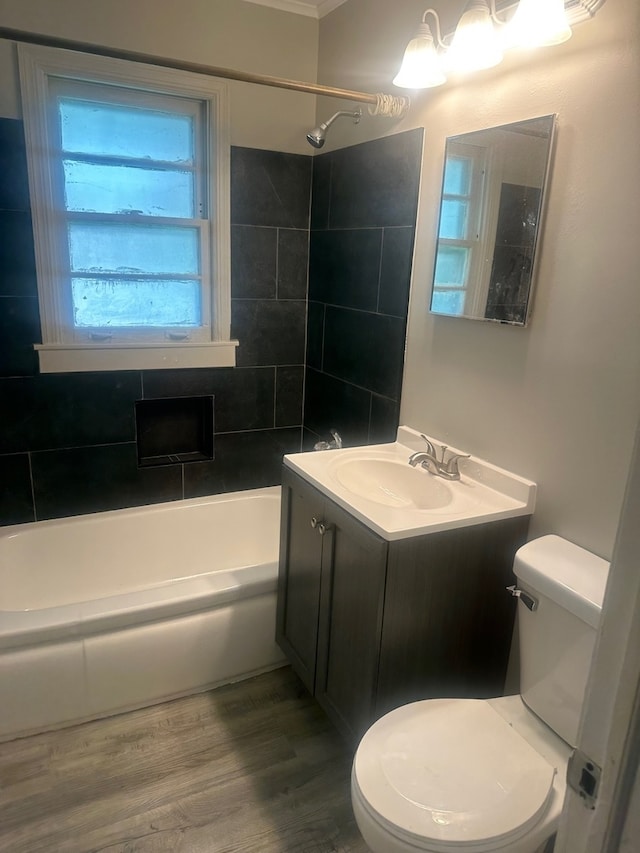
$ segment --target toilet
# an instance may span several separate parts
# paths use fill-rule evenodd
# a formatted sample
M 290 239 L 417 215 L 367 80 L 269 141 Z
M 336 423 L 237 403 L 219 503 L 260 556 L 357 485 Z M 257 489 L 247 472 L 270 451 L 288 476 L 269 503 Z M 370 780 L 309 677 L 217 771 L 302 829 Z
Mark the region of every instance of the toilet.
M 510 591 L 518 596 L 521 679 L 521 694 L 488 700 L 436 699 L 414 702 L 391 711 L 372 725 L 360 742 L 353 763 L 351 787 L 354 813 L 363 838 L 373 853 L 539 853 L 551 848 L 564 800 L 567 762 L 577 739 L 577 731 L 609 567 L 609 563 L 552 534 L 525 544 L 516 554 L 513 568 L 519 584 Z

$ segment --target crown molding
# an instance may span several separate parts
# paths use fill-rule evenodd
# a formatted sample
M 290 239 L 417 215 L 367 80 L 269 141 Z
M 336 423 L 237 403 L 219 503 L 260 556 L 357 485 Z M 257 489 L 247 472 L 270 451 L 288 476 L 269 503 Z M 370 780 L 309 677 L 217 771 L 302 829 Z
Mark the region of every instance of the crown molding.
M 604 0 L 565 0 L 565 6 L 570 24 L 579 23 L 591 19 L 606 1 Z
M 243 0 L 251 3 L 318 19 L 322 18 L 348 0 Z
M 251 3 L 318 19 L 322 18 L 347 1 L 348 0 L 243 0 Z M 574 24 L 591 19 L 607 0 L 564 0 L 570 24 Z M 496 5 L 499 11 L 509 10 L 517 6 L 517 0 L 497 0 Z
M 606 0 L 565 0 L 565 8 L 570 26 L 593 18 L 598 10 L 603 6 Z M 514 10 L 517 4 L 518 0 L 496 0 L 496 7 L 499 12 Z

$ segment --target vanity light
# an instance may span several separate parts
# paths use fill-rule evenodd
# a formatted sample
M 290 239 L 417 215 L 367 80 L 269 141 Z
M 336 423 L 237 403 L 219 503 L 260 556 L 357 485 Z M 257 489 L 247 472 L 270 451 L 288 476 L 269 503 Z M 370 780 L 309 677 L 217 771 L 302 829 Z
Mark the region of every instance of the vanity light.
M 470 72 L 495 66 L 503 59 L 503 49 L 535 47 L 560 44 L 570 38 L 572 33 L 569 20 L 577 22 L 591 19 L 606 0 L 520 0 L 511 2 L 498 0 L 501 10 L 516 10 L 508 20 L 499 19 L 495 0 L 469 0 L 453 34 L 442 37 L 437 11 L 431 8 L 425 10 L 419 30 L 407 46 L 401 68 L 393 82 L 398 87 L 414 89 L 428 88 L 444 84 L 448 72 Z M 430 14 L 435 23 L 435 36 L 426 21 Z M 566 10 L 566 3 L 570 4 L 570 17 Z
M 423 16 L 422 21 L 415 35 L 406 47 L 401 68 L 392 82 L 398 87 L 414 89 L 435 87 L 444 83 L 446 79 L 430 27 L 426 22 L 426 18 L 430 14 L 434 17 L 438 44 L 442 46 L 438 15 L 433 9 L 427 9 Z

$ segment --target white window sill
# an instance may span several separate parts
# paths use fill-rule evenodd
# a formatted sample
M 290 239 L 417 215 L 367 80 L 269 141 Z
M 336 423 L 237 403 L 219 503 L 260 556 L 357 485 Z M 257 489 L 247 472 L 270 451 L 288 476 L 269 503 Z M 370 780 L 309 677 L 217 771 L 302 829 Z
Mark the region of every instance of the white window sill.
M 36 344 L 34 347 L 38 353 L 41 373 L 84 372 L 95 371 L 142 370 L 185 368 L 225 367 L 235 366 L 237 340 L 218 342 L 167 345 L 153 344 L 98 344 Z

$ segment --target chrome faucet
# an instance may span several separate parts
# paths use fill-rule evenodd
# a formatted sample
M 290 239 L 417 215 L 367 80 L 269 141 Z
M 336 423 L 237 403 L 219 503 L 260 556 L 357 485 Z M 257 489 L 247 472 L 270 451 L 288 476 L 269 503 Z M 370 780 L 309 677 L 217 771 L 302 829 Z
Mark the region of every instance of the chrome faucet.
M 314 450 L 342 449 L 343 445 L 342 439 L 339 433 L 335 429 L 331 429 L 330 432 L 332 440 L 328 442 L 323 440 L 317 442 L 314 446 Z
M 330 433 L 332 437 L 332 441 L 330 442 L 330 446 L 337 449 L 341 449 L 343 446 L 342 438 L 341 437 L 337 430 L 331 428 Z
M 411 466 L 415 467 L 419 464 L 433 475 L 442 477 L 449 480 L 460 480 L 460 475 L 458 464 L 459 460 L 463 458 L 469 458 L 469 454 L 459 454 L 451 453 L 446 460 L 445 455 L 448 448 L 443 444 L 440 449 L 440 460 L 433 444 L 425 435 L 421 434 L 421 436 L 426 443 L 426 450 L 413 453 L 410 457 L 408 461 Z

